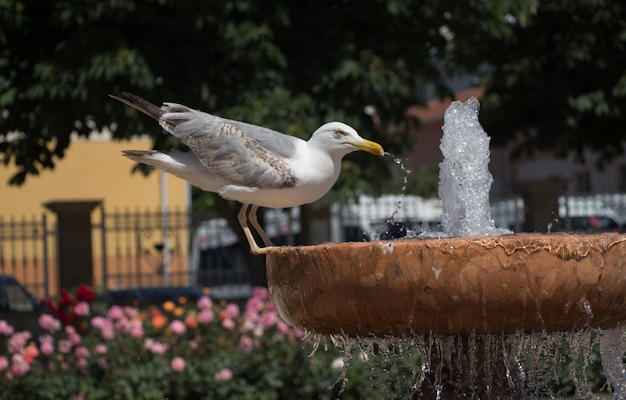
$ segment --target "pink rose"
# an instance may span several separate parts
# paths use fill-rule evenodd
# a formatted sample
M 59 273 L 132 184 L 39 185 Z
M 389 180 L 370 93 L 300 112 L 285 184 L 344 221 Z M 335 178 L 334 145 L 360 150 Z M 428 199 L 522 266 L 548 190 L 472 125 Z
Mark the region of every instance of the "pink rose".
M 11 368 L 11 373 L 16 377 L 20 377 L 26 375 L 30 370 L 30 366 L 24 359 L 22 355 L 18 354 L 14 354 L 11 359 L 12 363 Z
M 77 358 L 75 361 L 75 363 L 76 367 L 80 368 L 84 368 L 87 367 L 88 363 L 86 358 Z
M 95 352 L 98 354 L 102 355 L 107 353 L 108 349 L 106 345 L 104 344 L 97 344 L 95 347 Z
M 52 341 L 42 341 L 40 345 L 40 349 L 41 353 L 45 355 L 49 355 L 53 353 L 54 351 L 54 345 Z
M 133 318 L 139 315 L 139 311 L 136 307 L 126 306 L 125 308 L 124 306 L 124 311 L 127 317 L 132 319 Z
M 176 357 L 171 360 L 171 366 L 172 370 L 176 372 L 180 372 L 184 370 L 186 366 L 186 364 L 185 360 L 181 357 Z
M 233 303 L 229 303 L 224 309 L 223 312 L 226 317 L 226 318 L 235 319 L 240 315 L 240 310 L 238 305 Z
M 164 354 L 168 349 L 168 345 L 166 344 L 161 343 L 157 342 L 150 338 L 147 338 L 144 342 L 144 348 L 145 348 L 153 354 Z
M 70 352 L 72 348 L 73 345 L 72 344 L 69 340 L 65 339 L 60 339 L 58 345 L 58 351 L 65 354 Z
M 254 344 L 252 339 L 248 336 L 243 334 L 240 338 L 239 344 L 239 348 L 244 354 L 248 354 L 252 352 L 254 348 Z
M 90 304 L 85 301 L 79 301 L 74 307 L 74 312 L 77 316 L 81 317 L 85 317 L 89 315 L 90 313 Z
M 76 348 L 74 352 L 75 356 L 79 358 L 88 358 L 90 354 L 89 350 L 84 346 L 80 346 Z
M 279 319 L 277 322 L 277 328 L 280 333 L 284 334 L 288 334 L 291 330 L 290 326 L 286 323 L 283 321 Z
M 137 320 L 132 322 L 130 329 L 130 336 L 134 338 L 142 338 L 144 335 L 143 325 L 142 325 L 141 321 Z
M 91 326 L 95 328 L 101 329 L 102 327 L 106 322 L 107 321 L 106 318 L 105 318 L 101 316 L 96 316 L 91 319 Z
M 0 334 L 6 336 L 11 336 L 14 332 L 14 328 L 8 322 L 4 320 L 0 320 Z
M 27 331 L 15 332 L 9 339 L 8 342 L 8 349 L 10 353 L 16 353 L 21 351 L 26 345 L 28 341 L 31 337 L 31 333 Z
M 38 320 L 39 325 L 42 329 L 50 331 L 55 332 L 61 329 L 61 322 L 50 314 L 41 314 Z M 0 325 L 1 323 L 3 321 L 0 321 Z
M 253 297 L 248 300 L 248 301 L 246 305 L 246 314 L 250 311 L 257 312 L 261 311 L 264 307 L 265 305 L 264 301 L 258 298 L 254 297 Z
M 130 331 L 130 321 L 124 318 L 125 319 L 118 319 L 115 323 L 115 329 L 121 334 L 128 334 Z
M 207 324 L 213 321 L 215 317 L 214 312 L 209 308 L 207 309 L 202 309 L 198 315 L 198 320 L 200 323 Z
M 263 313 L 259 319 L 259 324 L 265 329 L 267 329 L 275 325 L 278 319 L 277 316 L 276 312 L 270 311 L 266 311 L 268 312 Z
M 74 332 L 68 335 L 68 340 L 75 346 L 80 344 L 82 340 L 80 335 L 78 333 Z
M 179 320 L 174 320 L 170 323 L 169 327 L 170 331 L 177 335 L 181 335 L 185 333 L 187 329 L 185 323 Z
M 231 370 L 227 368 L 223 368 L 214 375 L 214 379 L 217 381 L 221 381 L 222 380 L 226 381 L 232 379 L 233 375 L 232 371 Z
M 109 309 L 108 313 L 108 317 L 114 320 L 116 320 L 120 319 L 124 317 L 124 310 L 121 306 L 114 305 Z
M 227 330 L 232 330 L 234 329 L 236 325 L 234 321 L 234 320 L 227 318 L 222 321 L 222 327 Z
M 197 300 L 196 305 L 198 309 L 202 310 L 206 310 L 212 308 L 212 303 L 211 299 L 207 296 L 202 296 Z
M 112 322 L 108 320 L 104 320 L 106 321 L 102 327 L 101 328 L 101 332 L 103 339 L 108 340 L 112 340 L 115 336 L 115 330 Z
M 263 287 L 254 287 L 252 290 L 252 297 L 255 298 L 262 300 L 266 300 L 269 299 L 269 293 L 267 288 Z

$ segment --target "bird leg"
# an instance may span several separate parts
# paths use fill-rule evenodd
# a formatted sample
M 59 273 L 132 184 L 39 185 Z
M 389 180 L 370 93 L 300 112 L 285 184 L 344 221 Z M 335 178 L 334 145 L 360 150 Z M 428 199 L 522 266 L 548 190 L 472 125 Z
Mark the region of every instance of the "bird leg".
M 242 208 L 238 214 L 238 218 L 239 222 L 248 241 L 251 249 L 251 253 L 257 255 L 266 253 L 271 247 L 260 248 L 257 244 L 253 235 L 247 223 L 248 216 L 247 215 L 250 204 L 243 204 Z M 259 224 L 256 221 L 256 212 L 257 206 L 253 206 L 253 211 L 255 211 L 255 214 L 253 226 Z M 264 236 L 267 238 L 267 235 Z
M 269 238 L 264 230 L 258 222 L 257 217 L 257 213 L 258 205 L 252 205 L 248 214 L 249 221 L 260 236 L 266 246 L 274 246 L 274 245 Z

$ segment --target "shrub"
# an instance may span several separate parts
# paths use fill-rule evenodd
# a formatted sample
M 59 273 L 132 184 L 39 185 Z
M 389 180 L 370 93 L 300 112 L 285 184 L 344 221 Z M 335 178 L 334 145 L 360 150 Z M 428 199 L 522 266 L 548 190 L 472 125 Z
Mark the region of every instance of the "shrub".
M 31 332 L 16 332 L 4 320 L 0 323 L 0 399 L 166 399 L 335 399 L 341 392 L 341 398 L 405 398 L 407 385 L 397 378 L 397 370 L 390 369 L 394 379 L 383 378 L 381 385 L 369 383 L 370 369 L 384 367 L 363 362 L 355 356 L 348 371 L 346 385 L 337 384 L 343 365 L 340 351 L 332 346 L 327 351 L 319 351 L 309 359 L 313 346 L 311 341 L 302 340 L 304 332 L 292 328 L 279 318 L 265 288 L 255 288 L 243 311 L 234 303 L 215 303 L 208 297 L 202 297 L 194 304 L 169 301 L 160 306 L 143 309 L 115 306 L 108 309 L 96 304 L 91 307 L 80 306 L 66 294 L 57 305 L 63 305 L 55 315 L 43 314 L 39 321 L 41 332 L 35 338 Z M 57 316 L 67 316 L 69 310 L 80 315 L 66 318 L 61 322 Z M 103 309 L 101 313 L 85 315 L 93 309 Z M 393 391 L 404 392 L 396 397 Z

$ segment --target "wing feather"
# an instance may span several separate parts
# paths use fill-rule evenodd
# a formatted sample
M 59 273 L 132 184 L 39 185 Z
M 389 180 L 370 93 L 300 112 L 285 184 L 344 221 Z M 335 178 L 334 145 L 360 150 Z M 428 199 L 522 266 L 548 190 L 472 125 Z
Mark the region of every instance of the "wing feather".
M 217 175 L 237 185 L 262 188 L 279 188 L 296 186 L 296 179 L 285 159 L 260 144 L 259 141 L 247 135 L 240 129 L 235 126 L 224 121 L 217 121 L 206 125 L 202 131 L 192 133 L 181 138 L 196 155 L 202 164 Z M 184 128 L 182 124 L 177 127 Z
M 285 160 L 295 155 L 297 142 L 302 140 L 272 130 L 238 121 L 229 120 L 174 103 L 166 103 L 160 108 L 138 96 L 124 92 L 125 99 L 116 96 L 112 97 L 158 120 L 160 125 L 167 131 L 182 140 L 194 153 L 204 167 L 216 175 L 232 184 L 263 189 L 293 187 L 297 180 Z

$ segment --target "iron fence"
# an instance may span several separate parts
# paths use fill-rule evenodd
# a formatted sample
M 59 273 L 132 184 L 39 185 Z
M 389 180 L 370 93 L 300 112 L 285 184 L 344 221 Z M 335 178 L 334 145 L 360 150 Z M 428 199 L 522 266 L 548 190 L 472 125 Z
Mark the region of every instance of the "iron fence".
M 241 294 L 250 288 L 250 272 L 246 263 L 246 248 L 239 246 L 237 237 L 225 220 L 212 215 L 193 213 L 189 210 L 175 210 L 167 212 L 144 210 L 118 210 L 108 211 L 102 207 L 92 216 L 93 272 L 95 287 L 107 289 L 154 286 L 197 286 L 214 288 L 223 292 L 234 291 Z M 0 217 L 0 273 L 14 276 L 39 299 L 58 293 L 57 222 L 55 216 L 46 213 L 30 217 Z M 400 197 L 387 196 L 380 199 L 365 198 L 362 202 L 340 206 L 340 210 L 331 213 L 331 226 L 344 231 L 343 235 L 332 235 L 334 241 L 349 240 L 345 233 L 355 229 L 368 231 L 377 225 L 384 224 L 393 214 L 396 221 L 408 221 L 415 227 L 436 227 L 441 210 L 436 199 L 417 199 L 410 196 Z M 559 230 L 596 232 L 606 230 L 623 231 L 626 227 L 626 194 L 615 193 L 584 196 L 562 196 L 554 215 L 558 215 Z M 293 208 L 291 212 L 267 210 L 264 217 L 266 230 L 277 244 L 298 244 L 300 231 L 299 210 Z M 520 232 L 524 219 L 524 201 L 520 198 L 511 198 L 492 202 L 492 216 L 497 226 Z
M 94 279 L 97 287 L 110 288 L 177 285 L 188 285 L 187 250 L 187 239 L 190 226 L 190 212 L 181 210 L 165 212 L 145 210 L 115 210 L 108 213 L 103 207 L 93 223 L 94 241 Z
M 44 298 L 55 292 L 56 282 L 56 225 L 53 217 L 44 213 L 38 216 L 34 215 L 30 217 L 23 216 L 17 217 L 12 216 L 6 219 L 0 215 L 0 274 L 15 276 L 36 298 Z

